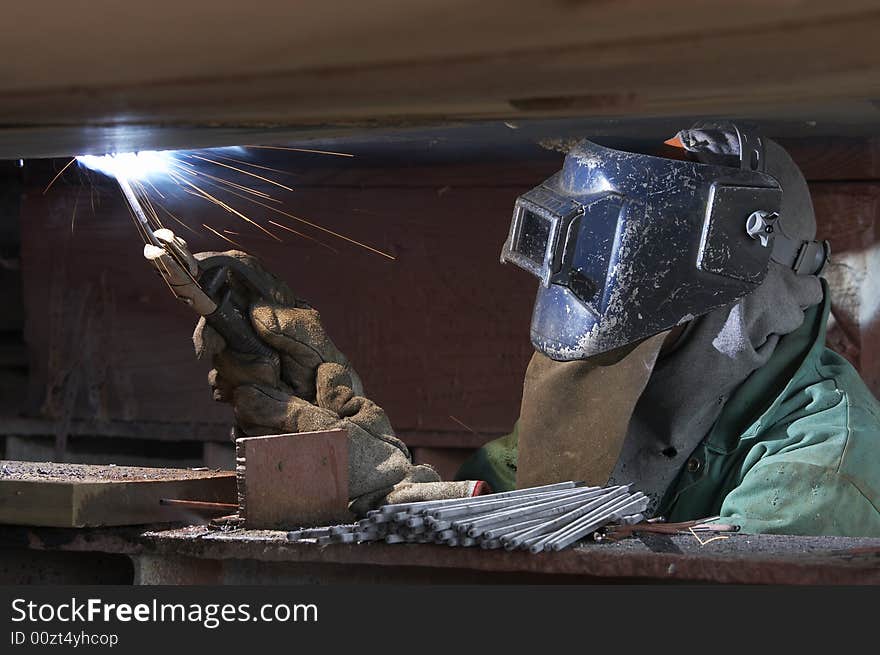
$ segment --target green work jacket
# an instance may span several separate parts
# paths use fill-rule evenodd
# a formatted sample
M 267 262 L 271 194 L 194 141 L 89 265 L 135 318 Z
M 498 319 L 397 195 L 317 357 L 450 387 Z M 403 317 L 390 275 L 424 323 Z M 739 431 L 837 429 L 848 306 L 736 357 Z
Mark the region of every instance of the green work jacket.
M 673 522 L 718 515 L 749 533 L 862 536 L 880 537 L 880 406 L 852 366 L 824 345 L 830 298 L 826 283 L 823 303 L 807 310 L 801 328 L 781 338 L 769 362 L 752 374 L 733 394 L 706 438 L 696 449 L 662 499 L 659 512 Z M 509 435 L 488 443 L 461 466 L 457 479 L 484 479 L 498 491 L 515 488 L 517 428 Z

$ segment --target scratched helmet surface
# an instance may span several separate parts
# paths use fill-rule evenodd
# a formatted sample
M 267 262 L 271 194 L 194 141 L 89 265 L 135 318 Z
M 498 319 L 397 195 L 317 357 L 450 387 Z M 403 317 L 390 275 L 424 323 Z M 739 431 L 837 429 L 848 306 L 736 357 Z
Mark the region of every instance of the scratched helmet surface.
M 500 258 L 533 273 L 540 280 L 531 323 L 531 339 L 535 349 L 558 361 L 581 360 L 627 346 L 733 302 L 757 288 L 765 278 L 771 257 L 807 275 L 819 272 L 827 255 L 827 244 L 791 238 L 776 231 L 785 192 L 780 180 L 764 170 L 763 139 L 730 126 L 738 142 L 739 158 L 717 162 L 677 159 L 610 148 L 584 139 L 569 152 L 560 171 L 516 200 L 510 230 Z

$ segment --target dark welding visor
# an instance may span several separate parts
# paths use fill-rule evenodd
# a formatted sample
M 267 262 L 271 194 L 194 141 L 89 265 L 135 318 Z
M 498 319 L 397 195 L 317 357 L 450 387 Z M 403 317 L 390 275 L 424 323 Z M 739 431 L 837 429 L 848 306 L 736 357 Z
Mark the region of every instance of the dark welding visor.
M 562 227 L 584 212 L 584 208 L 579 202 L 552 192 L 539 186 L 527 196 L 522 196 L 516 201 L 509 239 L 502 254 L 502 261 L 509 261 L 532 273 L 542 280 L 545 284 L 549 282 L 553 266 L 553 261 L 557 254 L 555 247 Z

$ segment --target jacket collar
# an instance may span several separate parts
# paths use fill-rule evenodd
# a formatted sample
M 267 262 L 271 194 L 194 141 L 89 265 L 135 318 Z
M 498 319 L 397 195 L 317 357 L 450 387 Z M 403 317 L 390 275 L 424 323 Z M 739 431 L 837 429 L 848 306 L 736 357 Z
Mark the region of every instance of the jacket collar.
M 823 301 L 805 310 L 803 324 L 796 330 L 781 337 L 771 358 L 764 366 L 752 373 L 730 398 L 709 434 L 706 443 L 710 449 L 725 453 L 735 449 L 740 440 L 755 437 L 764 427 L 775 424 L 779 407 L 791 393 L 792 388 L 796 387 L 825 349 L 826 326 L 830 308 L 830 295 L 827 282 L 820 278 L 823 291 Z

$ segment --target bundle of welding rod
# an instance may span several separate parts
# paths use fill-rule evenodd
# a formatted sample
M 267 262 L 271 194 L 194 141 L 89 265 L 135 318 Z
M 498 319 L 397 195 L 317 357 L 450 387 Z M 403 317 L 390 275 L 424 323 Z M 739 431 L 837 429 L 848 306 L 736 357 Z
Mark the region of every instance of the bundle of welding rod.
M 641 521 L 649 499 L 641 492 L 631 493 L 628 486 L 588 487 L 578 482 L 570 481 L 560 483 L 469 498 L 385 505 L 368 513 L 364 519 L 354 524 L 296 530 L 288 533 L 288 539 L 294 541 L 315 541 L 319 544 L 372 542 L 381 541 L 388 543 L 433 543 L 456 547 L 480 547 L 486 549 L 528 550 L 533 553 L 561 550 L 611 523 L 633 524 Z

